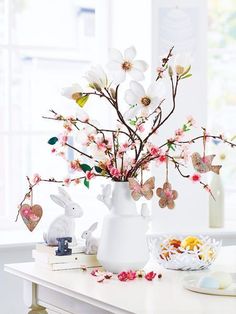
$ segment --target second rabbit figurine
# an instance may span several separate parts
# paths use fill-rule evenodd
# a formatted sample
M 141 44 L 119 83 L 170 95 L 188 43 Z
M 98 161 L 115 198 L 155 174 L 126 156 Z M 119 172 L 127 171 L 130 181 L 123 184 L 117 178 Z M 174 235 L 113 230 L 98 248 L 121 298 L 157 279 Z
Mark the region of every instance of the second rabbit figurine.
M 57 238 L 68 237 L 72 237 L 72 246 L 76 245 L 75 228 L 75 218 L 79 218 L 83 215 L 83 211 L 81 207 L 71 199 L 70 195 L 62 187 L 58 187 L 59 195 L 50 195 L 51 199 L 57 204 L 65 209 L 65 213 L 57 217 L 50 225 L 47 233 L 44 234 L 44 240 L 47 245 L 54 246 L 58 244 Z
M 96 238 L 92 236 L 93 231 L 95 231 L 97 227 L 98 223 L 97 222 L 93 224 L 92 224 L 89 229 L 83 232 L 81 236 L 82 238 L 86 240 L 85 247 L 85 254 L 97 254 L 98 247 L 99 243 L 99 240 Z

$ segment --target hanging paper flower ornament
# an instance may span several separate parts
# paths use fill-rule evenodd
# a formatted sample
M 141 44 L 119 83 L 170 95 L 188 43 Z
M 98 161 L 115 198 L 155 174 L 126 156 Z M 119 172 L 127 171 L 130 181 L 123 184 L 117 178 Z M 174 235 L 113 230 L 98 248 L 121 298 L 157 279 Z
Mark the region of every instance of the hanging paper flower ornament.
M 176 190 L 172 190 L 171 184 L 169 182 L 165 182 L 163 186 L 163 188 L 157 188 L 156 193 L 159 198 L 160 198 L 159 202 L 159 206 L 162 208 L 168 207 L 168 209 L 173 209 L 175 206 L 175 202 L 173 202 L 177 199 L 178 195 L 177 191 Z
M 144 75 L 143 73 L 147 70 L 147 66 L 148 67 L 146 62 L 141 60 L 134 60 L 134 59 L 136 55 L 136 50 L 134 47 L 130 47 L 125 50 L 124 55 L 124 57 L 120 51 L 116 49 L 112 49 L 111 52 L 110 57 L 110 61 L 107 66 L 108 68 L 112 73 L 113 79 L 114 77 L 114 82 L 118 84 L 124 81 L 126 77 L 126 74 L 128 74 L 135 80 L 139 81 L 144 79 Z

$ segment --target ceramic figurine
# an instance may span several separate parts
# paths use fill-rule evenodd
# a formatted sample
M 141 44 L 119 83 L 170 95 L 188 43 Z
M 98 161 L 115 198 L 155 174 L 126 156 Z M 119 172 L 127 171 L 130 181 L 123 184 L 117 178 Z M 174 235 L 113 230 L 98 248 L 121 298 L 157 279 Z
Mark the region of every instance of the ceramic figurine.
M 75 230 L 75 218 L 79 218 L 83 215 L 83 211 L 81 207 L 76 203 L 72 201 L 70 196 L 62 187 L 58 187 L 59 195 L 50 195 L 51 199 L 57 204 L 65 209 L 65 213 L 57 217 L 50 225 L 47 233 L 44 234 L 44 241 L 49 245 L 54 246 L 58 245 L 58 241 L 55 239 L 66 237 L 72 237 L 72 246 L 76 245 Z
M 93 231 L 95 231 L 97 227 L 98 223 L 97 222 L 93 224 L 92 224 L 89 229 L 83 232 L 81 237 L 86 240 L 85 247 L 85 253 L 88 254 L 97 254 L 98 246 L 99 242 L 98 239 L 92 236 Z
M 102 193 L 97 196 L 97 199 L 105 204 L 109 210 L 111 209 L 112 201 L 112 189 L 111 184 L 106 184 L 108 185 L 102 185 Z

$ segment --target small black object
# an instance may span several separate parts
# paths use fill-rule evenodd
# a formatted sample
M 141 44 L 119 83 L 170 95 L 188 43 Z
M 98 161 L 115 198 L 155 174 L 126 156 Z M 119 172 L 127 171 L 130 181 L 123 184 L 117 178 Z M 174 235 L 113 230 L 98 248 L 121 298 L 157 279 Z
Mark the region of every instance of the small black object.
M 59 238 L 55 239 L 58 241 L 58 249 L 56 251 L 56 255 L 59 256 L 71 255 L 73 250 L 68 247 L 69 243 L 73 242 L 72 241 L 72 237 L 61 237 L 63 238 Z

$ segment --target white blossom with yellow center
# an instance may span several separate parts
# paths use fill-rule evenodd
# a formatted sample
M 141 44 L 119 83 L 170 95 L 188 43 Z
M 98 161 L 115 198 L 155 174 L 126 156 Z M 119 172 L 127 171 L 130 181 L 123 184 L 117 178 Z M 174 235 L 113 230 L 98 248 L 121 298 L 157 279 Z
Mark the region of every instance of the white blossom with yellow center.
M 131 109 L 125 114 L 126 119 L 129 119 L 136 116 L 141 112 L 142 116 L 146 116 L 148 114 L 152 112 L 157 108 L 160 103 L 164 93 L 162 84 L 158 82 L 159 83 L 156 82 L 152 84 L 148 87 L 147 91 L 145 91 L 144 87 L 139 83 L 135 81 L 131 81 L 130 84 L 130 89 L 127 90 L 125 94 L 125 98 L 126 102 L 130 105 L 132 105 Z
M 148 67 L 146 62 L 141 60 L 133 60 L 136 56 L 136 51 L 135 47 L 128 47 L 124 52 L 124 56 L 119 50 L 115 49 L 112 49 L 110 55 L 110 61 L 107 66 L 110 71 L 113 78 L 113 81 L 117 84 L 121 84 L 124 80 L 125 82 L 126 74 L 129 74 L 134 80 L 139 81 L 144 79 L 144 74 L 143 74 L 147 69 Z

